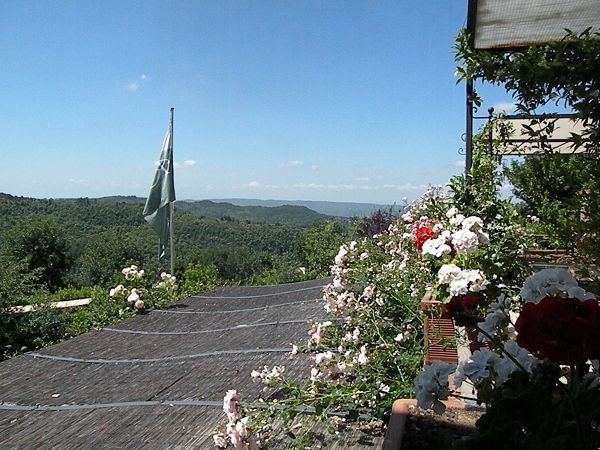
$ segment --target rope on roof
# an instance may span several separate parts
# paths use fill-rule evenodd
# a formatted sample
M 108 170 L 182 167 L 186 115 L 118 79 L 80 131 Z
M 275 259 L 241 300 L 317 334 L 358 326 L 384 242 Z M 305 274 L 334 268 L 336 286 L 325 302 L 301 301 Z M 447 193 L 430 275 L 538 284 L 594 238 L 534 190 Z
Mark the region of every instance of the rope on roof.
M 159 358 L 137 359 L 100 359 L 80 358 L 65 356 L 44 354 L 35 352 L 30 352 L 23 354 L 30 357 L 37 358 L 59 361 L 98 364 L 127 364 L 148 363 L 163 362 L 216 356 L 240 354 L 275 353 L 289 353 L 291 350 L 289 346 L 285 348 L 275 348 L 228 350 L 206 352 L 188 355 L 171 356 Z
M 300 292 L 324 288 L 324 285 L 320 285 L 311 287 L 292 290 L 265 294 L 261 294 L 242 296 L 211 296 L 197 295 L 193 295 L 189 298 L 210 299 L 239 299 L 258 298 L 274 296 L 278 296 L 287 294 Z
M 308 302 L 315 302 L 322 301 L 322 298 L 316 298 L 318 299 L 305 300 L 293 302 L 288 302 L 279 304 L 250 308 L 231 310 L 207 311 L 188 311 L 168 310 L 164 309 L 151 311 L 154 312 L 166 313 L 177 314 L 213 314 L 230 313 L 234 313 L 250 311 L 257 311 L 272 308 L 284 306 L 296 305 L 300 305 L 304 304 Z

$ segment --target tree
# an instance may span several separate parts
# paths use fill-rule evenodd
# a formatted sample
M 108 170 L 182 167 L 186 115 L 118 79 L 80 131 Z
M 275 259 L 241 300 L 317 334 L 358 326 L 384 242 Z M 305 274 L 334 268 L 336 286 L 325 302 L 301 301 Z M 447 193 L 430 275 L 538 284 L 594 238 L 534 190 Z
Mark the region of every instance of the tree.
M 525 213 L 536 216 L 547 226 L 544 230 L 552 240 L 564 247 L 571 248 L 576 247 L 589 257 L 596 260 L 600 255 L 598 230 L 600 230 L 600 212 L 598 202 L 598 194 L 600 190 L 600 162 L 595 155 L 556 155 L 551 157 L 535 156 L 526 156 L 523 161 L 514 161 L 505 168 L 505 173 L 512 184 L 514 194 L 524 202 L 523 207 Z
M 39 270 L 29 271 L 25 262 L 17 260 L 4 249 L 0 247 L 0 265 L 3 269 L 0 272 L 0 309 L 4 308 L 12 304 L 11 299 L 32 294 L 36 291 L 39 285 L 38 280 Z
M 63 286 L 63 281 L 71 265 L 71 260 L 69 248 L 64 230 L 60 226 L 50 219 L 36 219 L 30 222 L 17 224 L 9 234 L 11 253 L 16 259 L 24 262 L 30 271 L 39 271 L 39 281 L 52 292 Z
M 577 115 L 583 122 L 585 129 L 581 134 L 571 133 L 569 140 L 573 148 L 581 148 L 586 151 L 586 155 L 572 156 L 542 155 L 525 157 L 522 162 L 514 162 L 505 171 L 513 185 L 515 195 L 525 202 L 524 209 L 538 216 L 548 225 L 562 245 L 580 250 L 595 263 L 600 256 L 599 180 L 600 176 L 600 37 L 600 32 L 588 29 L 579 35 L 567 30 L 565 37 L 559 40 L 517 49 L 494 50 L 475 50 L 470 47 L 468 33 L 462 32 L 457 36 L 455 48 L 459 79 L 477 79 L 503 87 L 516 100 L 518 112 L 530 114 L 547 105 L 560 104 Z M 544 114 L 540 123 L 546 123 L 538 132 L 531 126 L 528 133 L 533 138 L 545 138 L 555 125 L 552 120 L 544 121 Z M 475 94 L 473 100 L 477 106 L 481 106 L 481 99 Z
M 306 275 L 308 279 L 325 276 L 329 274 L 329 270 L 340 247 L 345 241 L 349 239 L 349 233 L 338 221 L 330 221 L 321 225 L 316 225 L 304 232 L 301 247 L 303 262 L 306 268 Z

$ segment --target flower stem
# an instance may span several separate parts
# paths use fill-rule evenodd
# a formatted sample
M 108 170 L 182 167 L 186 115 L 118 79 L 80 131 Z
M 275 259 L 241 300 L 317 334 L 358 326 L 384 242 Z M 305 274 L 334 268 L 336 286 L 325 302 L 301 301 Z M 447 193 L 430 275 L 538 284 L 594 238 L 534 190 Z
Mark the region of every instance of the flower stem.
M 505 350 L 501 342 L 491 335 L 477 326 L 476 328 L 494 344 L 499 348 L 501 349 L 502 353 L 506 355 L 515 365 L 525 372 L 527 372 L 527 370 L 523 366 L 515 357 Z

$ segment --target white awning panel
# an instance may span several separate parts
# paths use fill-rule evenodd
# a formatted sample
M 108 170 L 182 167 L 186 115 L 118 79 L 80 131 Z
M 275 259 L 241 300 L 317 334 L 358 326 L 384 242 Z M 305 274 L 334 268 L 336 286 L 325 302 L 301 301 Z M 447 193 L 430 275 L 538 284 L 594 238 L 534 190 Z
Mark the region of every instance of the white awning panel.
M 498 154 L 507 155 L 526 155 L 546 153 L 568 154 L 581 153 L 586 153 L 585 145 L 574 149 L 572 142 L 569 141 L 572 133 L 580 135 L 584 132 L 585 128 L 581 119 L 571 118 L 555 118 L 544 121 L 538 121 L 538 123 L 532 123 L 532 119 L 526 118 L 511 118 L 509 119 L 498 119 L 498 121 L 508 124 L 511 131 L 509 137 L 498 150 Z M 541 139 L 532 139 L 531 133 L 526 129 L 526 125 L 530 127 L 535 131 L 539 132 L 544 129 L 548 122 L 554 122 L 554 128 L 552 133 L 546 133 L 543 146 Z M 493 138 L 498 139 L 498 127 L 494 127 L 494 133 Z
M 475 49 L 517 48 L 562 39 L 566 34 L 565 28 L 579 34 L 589 27 L 596 31 L 600 31 L 600 0 L 478 0 L 474 25 L 474 45 Z

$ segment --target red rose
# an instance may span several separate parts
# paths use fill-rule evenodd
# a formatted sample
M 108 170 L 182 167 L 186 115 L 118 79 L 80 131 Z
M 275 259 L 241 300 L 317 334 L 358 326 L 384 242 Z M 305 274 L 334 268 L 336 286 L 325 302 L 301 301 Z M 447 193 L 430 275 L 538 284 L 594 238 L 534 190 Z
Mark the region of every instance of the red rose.
M 434 235 L 433 229 L 425 222 L 417 221 L 413 229 L 413 233 L 416 249 L 421 250 L 423 245 L 425 241 L 433 237 Z
M 543 299 L 537 304 L 528 302 L 523 306 L 522 311 L 515 325 L 518 345 L 541 357 L 550 359 L 560 364 L 572 364 L 600 358 L 600 307 L 597 300 L 593 299 L 582 301 L 577 299 L 548 296 Z

